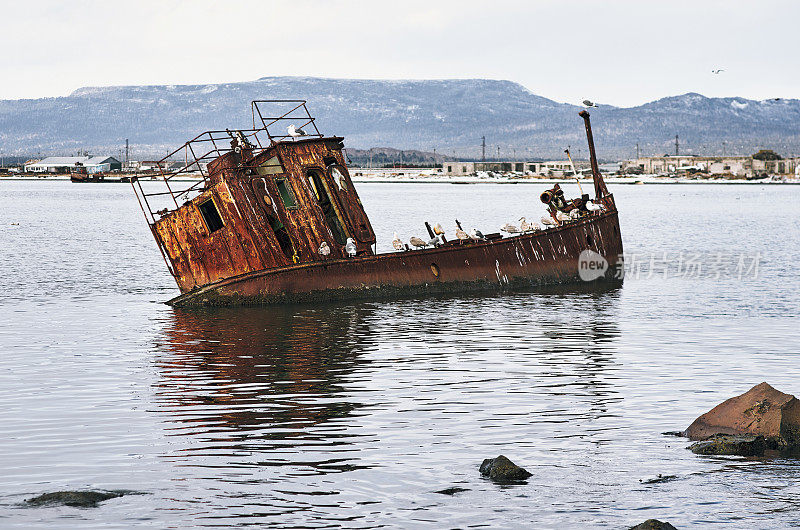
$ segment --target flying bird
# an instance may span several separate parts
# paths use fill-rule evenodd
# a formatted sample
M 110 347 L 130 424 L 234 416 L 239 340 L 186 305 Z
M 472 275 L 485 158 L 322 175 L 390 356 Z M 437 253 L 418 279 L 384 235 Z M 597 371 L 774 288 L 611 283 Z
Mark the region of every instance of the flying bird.
M 711 71 L 714 74 L 718 74 L 726 70 L 722 69 L 715 69 Z
M 405 246 L 398 236 L 396 232 L 394 234 L 394 238 L 392 241 L 392 245 L 394 249 L 398 250 L 402 250 L 406 247 Z
M 294 124 L 290 124 L 287 128 L 288 135 L 294 138 L 300 137 L 302 136 L 306 136 L 307 134 L 304 130 L 300 128 L 296 128 Z
M 318 250 L 318 252 L 321 256 L 326 257 L 330 254 L 331 250 L 327 242 L 323 241 L 320 246 Z
M 410 241 L 411 245 L 417 248 L 424 248 L 428 246 L 428 245 L 429 244 L 420 238 L 415 236 L 411 236 Z
M 597 104 L 596 104 L 589 100 L 583 100 L 583 105 L 587 107 L 597 107 Z
M 355 243 L 353 239 L 351 238 L 347 238 L 345 246 L 345 250 L 348 256 L 352 257 L 356 256 L 357 252 L 357 248 Z

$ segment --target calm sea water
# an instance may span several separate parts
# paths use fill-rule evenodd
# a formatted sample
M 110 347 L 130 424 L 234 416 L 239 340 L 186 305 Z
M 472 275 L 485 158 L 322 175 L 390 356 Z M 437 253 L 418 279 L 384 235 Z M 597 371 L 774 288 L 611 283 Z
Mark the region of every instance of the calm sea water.
M 700 413 L 764 380 L 782 390 L 799 395 L 800 227 L 800 187 L 731 185 L 614 186 L 630 270 L 623 287 L 546 289 L 502 294 L 308 306 L 177 311 L 161 303 L 177 294 L 128 185 L 7 182 L 0 184 L 0 391 L 0 528 L 225 527 L 271 525 L 278 527 L 625 527 L 655 516 L 678 527 L 773 528 L 800 525 L 800 466 L 796 460 L 750 460 L 696 456 L 686 450 L 687 441 L 660 433 L 684 428 Z M 488 232 L 525 214 L 536 219 L 543 214 L 536 185 L 360 184 L 361 197 L 385 250 L 396 230 L 403 238 L 424 234 L 423 220 L 453 228 L 454 219 Z M 44 492 L 86 488 L 135 490 L 143 493 L 110 500 L 93 509 L 20 507 L 23 500 Z M 481 459 L 505 454 L 534 474 L 526 484 L 503 488 L 479 477 Z M 434 492 L 455 486 L 468 490 L 451 496 Z M 659 475 L 675 478 L 647 483 Z

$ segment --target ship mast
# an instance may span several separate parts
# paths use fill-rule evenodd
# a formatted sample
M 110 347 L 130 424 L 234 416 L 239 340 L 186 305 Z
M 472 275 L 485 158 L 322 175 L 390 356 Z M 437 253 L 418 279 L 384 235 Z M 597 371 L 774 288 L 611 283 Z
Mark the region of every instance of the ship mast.
M 584 120 L 589 148 L 591 168 L 593 176 L 596 199 L 598 199 L 609 193 L 599 169 L 593 139 L 590 121 L 590 115 L 586 110 L 582 110 L 579 114 Z

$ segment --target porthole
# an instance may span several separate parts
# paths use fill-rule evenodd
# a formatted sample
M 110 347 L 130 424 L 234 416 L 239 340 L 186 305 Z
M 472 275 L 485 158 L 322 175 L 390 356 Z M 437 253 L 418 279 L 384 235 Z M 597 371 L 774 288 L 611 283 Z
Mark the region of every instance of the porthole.
M 434 276 L 434 277 L 439 278 L 440 274 L 440 270 L 438 266 L 434 263 L 433 262 L 430 266 L 432 272 Z

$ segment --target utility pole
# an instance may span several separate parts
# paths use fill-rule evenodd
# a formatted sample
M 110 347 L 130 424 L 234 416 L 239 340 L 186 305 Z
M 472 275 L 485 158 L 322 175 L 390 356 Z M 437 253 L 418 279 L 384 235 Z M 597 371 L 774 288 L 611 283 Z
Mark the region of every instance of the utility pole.
M 637 141 L 636 146 L 636 159 L 638 160 L 640 157 L 640 153 L 639 144 Z
M 497 159 L 499 162 L 500 158 L 500 147 L 501 146 L 497 145 Z
M 676 133 L 675 140 L 675 155 L 676 157 L 679 156 L 679 137 Z
M 486 140 L 485 136 L 482 136 L 482 161 L 485 162 L 486 160 Z
M 724 140 L 722 143 L 722 154 L 724 158 L 726 155 L 726 143 Z
M 125 141 L 125 158 L 124 160 L 126 169 L 129 165 L 129 141 L 127 138 Z

